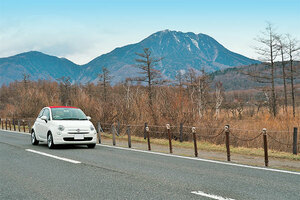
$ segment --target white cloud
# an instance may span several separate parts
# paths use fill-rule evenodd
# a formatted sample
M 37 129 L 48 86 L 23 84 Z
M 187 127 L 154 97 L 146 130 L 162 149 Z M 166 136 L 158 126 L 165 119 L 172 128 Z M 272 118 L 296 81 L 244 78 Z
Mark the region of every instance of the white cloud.
M 28 18 L 21 22 L 16 20 L 0 21 L 0 46 L 0 57 L 8 57 L 20 53 L 33 50 L 61 57 L 65 57 L 78 64 L 84 64 L 88 62 L 92 59 L 104 53 L 106 53 L 114 49 L 118 44 L 117 40 L 112 40 L 113 36 L 115 33 L 106 29 L 101 31 L 101 28 L 89 27 L 86 25 L 67 20 L 59 21 L 55 20 L 51 21 L 33 18 Z

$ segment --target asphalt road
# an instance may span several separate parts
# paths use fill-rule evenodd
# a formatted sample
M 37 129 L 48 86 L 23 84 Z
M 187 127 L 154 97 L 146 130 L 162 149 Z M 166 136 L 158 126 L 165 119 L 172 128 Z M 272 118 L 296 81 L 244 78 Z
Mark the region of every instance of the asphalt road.
M 49 150 L 46 145 L 32 146 L 30 142 L 30 135 L 4 131 L 0 131 L 0 199 L 94 199 L 276 199 L 285 200 L 300 199 L 300 173 L 287 173 L 283 171 L 268 171 L 261 169 L 230 165 L 215 162 L 156 154 L 97 145 L 95 149 L 89 149 L 85 146 L 67 146 L 59 147 L 53 150 Z

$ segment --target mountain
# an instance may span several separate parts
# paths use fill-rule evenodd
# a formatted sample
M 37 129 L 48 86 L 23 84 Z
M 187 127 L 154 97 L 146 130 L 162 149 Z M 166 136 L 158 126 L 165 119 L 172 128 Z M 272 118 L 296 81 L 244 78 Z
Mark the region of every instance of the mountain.
M 128 77 L 133 77 L 138 76 L 138 69 L 134 67 L 137 56 L 136 52 L 142 53 L 144 48 L 150 48 L 153 57 L 165 57 L 156 68 L 162 72 L 163 77 L 173 80 L 178 70 L 187 71 L 190 67 L 199 70 L 203 69 L 207 72 L 212 72 L 238 66 L 244 66 L 260 62 L 230 51 L 220 44 L 210 36 L 204 34 L 186 33 L 175 31 L 165 30 L 153 34 L 138 43 L 129 45 L 115 49 L 109 53 L 99 56 L 88 63 L 80 66 L 66 59 L 48 55 L 35 51 L 28 52 L 5 58 L 0 58 L 0 84 L 7 84 L 15 80 L 21 80 L 24 73 L 29 74 L 32 80 L 43 79 L 50 79 L 55 80 L 63 76 L 68 76 L 74 81 L 82 83 L 93 82 L 97 82 L 97 75 L 101 72 L 103 67 L 107 67 L 113 77 L 113 85 L 124 80 Z
M 0 58 L 0 84 L 8 83 L 17 80 L 22 80 L 24 74 L 29 74 L 31 80 L 44 79 L 51 80 L 55 80 L 63 76 L 69 76 L 73 78 L 77 76 L 82 73 L 83 68 L 64 58 L 60 58 L 52 56 L 35 51 L 31 51 L 29 52 L 23 53 L 13 56 L 6 58 Z
M 85 65 L 84 66 L 88 69 L 80 77 L 80 79 L 85 80 L 92 81 L 96 79 L 96 75 L 101 72 L 103 66 L 108 68 L 114 77 L 113 82 L 121 82 L 126 77 L 132 77 L 137 76 L 137 68 L 131 67 L 135 64 L 135 58 L 137 58 L 136 52 L 141 53 L 144 48 L 148 48 L 151 50 L 153 57 L 165 57 L 156 68 L 161 71 L 163 76 L 173 80 L 178 70 L 187 71 L 190 67 L 199 70 L 203 69 L 207 72 L 212 72 L 232 67 L 248 65 L 256 63 L 260 63 L 256 60 L 250 59 L 241 55 L 230 51 L 223 46 L 210 36 L 203 34 L 197 34 L 190 32 L 186 33 L 167 30 L 155 33 L 138 43 L 118 48 L 107 54 L 101 55 Z

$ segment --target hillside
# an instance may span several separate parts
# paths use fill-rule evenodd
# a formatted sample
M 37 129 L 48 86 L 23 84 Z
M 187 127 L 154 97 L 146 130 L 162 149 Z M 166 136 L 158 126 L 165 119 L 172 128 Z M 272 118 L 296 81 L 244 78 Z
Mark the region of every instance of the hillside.
M 55 80 L 63 76 L 69 76 L 73 78 L 77 77 L 82 71 L 83 68 L 64 58 L 59 58 L 55 56 L 51 56 L 40 52 L 34 51 L 23 53 L 17 55 L 6 58 L 0 58 L 0 84 L 7 84 L 16 80 L 22 80 L 24 74 L 29 74 L 31 80 L 45 79 L 50 80 Z
M 254 70 L 260 72 L 265 72 L 267 67 L 268 66 L 263 63 L 259 64 L 255 64 L 247 66 L 243 66 L 221 70 L 214 72 L 210 74 L 211 77 L 213 82 L 221 81 L 225 90 L 244 90 L 262 87 L 267 86 L 269 86 L 269 84 L 262 83 L 258 83 L 250 77 L 244 74 L 250 70 Z M 282 75 L 281 63 L 275 63 L 276 73 L 276 77 L 281 77 Z M 278 87 L 279 86 L 283 84 L 283 82 L 280 78 L 276 78 L 278 79 L 275 79 L 275 83 Z M 298 72 L 300 68 L 300 62 L 298 61 L 297 61 L 293 63 Z M 299 77 L 295 77 L 295 83 L 299 85 L 300 81 Z M 290 66 L 287 66 L 287 74 L 289 70 L 288 67 Z M 287 83 L 289 83 L 289 80 L 287 80 Z

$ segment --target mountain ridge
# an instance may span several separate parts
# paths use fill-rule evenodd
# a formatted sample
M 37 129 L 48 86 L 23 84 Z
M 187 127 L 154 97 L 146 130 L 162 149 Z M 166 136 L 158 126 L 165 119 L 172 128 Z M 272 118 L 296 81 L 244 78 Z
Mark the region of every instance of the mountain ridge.
M 66 58 L 60 58 L 42 53 L 37 51 L 31 51 L 4 58 L 0 58 L 0 84 L 11 82 L 22 78 L 22 74 L 26 73 L 30 74 L 33 80 L 50 78 L 55 80 L 63 76 L 69 76 L 73 82 L 85 83 L 98 81 L 97 77 L 104 67 L 109 69 L 113 77 L 112 84 L 124 81 L 126 77 L 132 77 L 138 75 L 138 69 L 131 66 L 135 65 L 136 52 L 142 52 L 143 48 L 149 48 L 154 57 L 165 57 L 156 68 L 162 72 L 163 77 L 173 80 L 178 70 L 186 71 L 190 68 L 194 68 L 197 71 L 204 69 L 208 72 L 212 72 L 232 67 L 240 66 L 259 63 L 259 61 L 251 59 L 239 54 L 232 52 L 219 43 L 214 38 L 202 33 L 197 34 L 190 32 L 185 33 L 178 31 L 163 30 L 152 34 L 139 42 L 116 48 L 110 52 L 99 56 L 93 59 L 89 62 L 83 65 L 78 65 L 74 63 Z
M 153 57 L 164 57 L 157 69 L 161 71 L 166 78 L 174 79 L 174 78 L 178 70 L 183 70 L 187 71 L 188 68 L 193 68 L 196 70 L 205 69 L 205 71 L 210 72 L 231 67 L 253 64 L 260 62 L 230 51 L 211 37 L 202 33 L 198 34 L 190 32 L 185 33 L 178 31 L 163 30 L 155 33 L 137 43 L 127 45 L 123 47 L 117 48 L 106 54 L 97 57 L 88 63 L 84 65 L 90 69 L 86 71 L 89 77 L 94 77 L 89 80 L 96 79 L 95 75 L 91 74 L 93 72 L 101 73 L 102 66 L 112 70 L 112 75 L 116 77 L 123 71 L 128 71 L 130 75 L 135 74 L 136 70 L 130 66 L 135 65 L 134 60 L 137 56 L 134 54 L 137 52 L 142 52 L 143 48 L 148 48 L 151 50 Z M 119 79 L 115 82 L 123 81 Z

